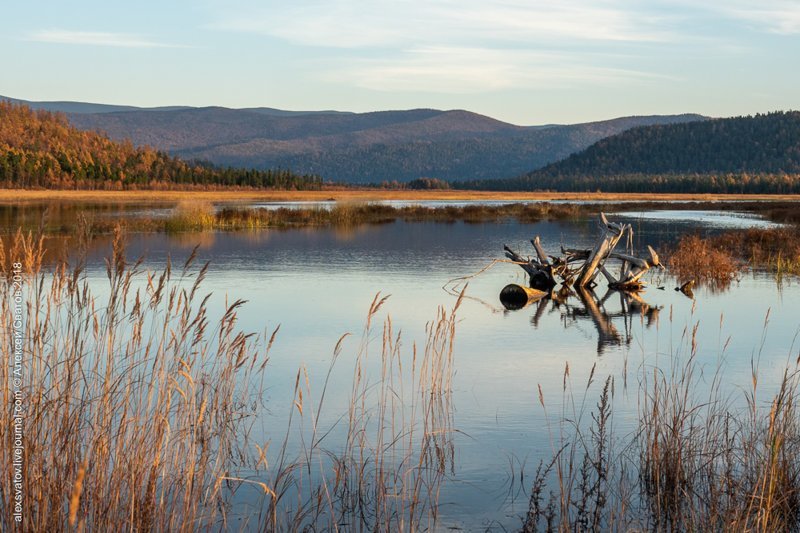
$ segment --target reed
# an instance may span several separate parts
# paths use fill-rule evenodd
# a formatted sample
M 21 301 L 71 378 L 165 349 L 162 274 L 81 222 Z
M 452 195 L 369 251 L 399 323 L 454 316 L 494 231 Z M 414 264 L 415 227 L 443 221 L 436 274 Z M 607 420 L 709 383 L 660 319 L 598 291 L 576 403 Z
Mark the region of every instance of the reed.
M 285 440 L 274 468 L 256 468 L 252 477 L 271 488 L 264 495 L 259 531 L 335 530 L 360 531 L 411 531 L 428 530 L 436 526 L 439 492 L 446 475 L 454 471 L 453 412 L 451 395 L 456 314 L 461 302 L 460 297 L 451 312 L 440 309 L 437 318 L 426 325 L 427 340 L 422 351 L 413 344 L 409 353 L 402 350 L 400 334 L 395 331 L 389 316 L 383 323 L 377 348 L 373 323 L 379 310 L 388 298 L 377 295 L 371 305 L 353 366 L 349 406 L 340 423 L 344 425 L 344 443 L 325 444 L 326 438 L 335 428 L 322 426 L 320 422 L 332 370 L 342 356 L 343 337 L 336 346 L 328 373 L 317 396 L 304 368 L 297 373 L 295 384 L 295 397 Z M 299 435 L 300 448 L 292 453 L 287 444 L 289 434 Z
M 754 267 L 765 269 L 780 274 L 800 274 L 800 231 L 794 227 L 783 227 L 767 229 L 752 229 L 736 232 L 727 232 L 712 239 L 712 244 L 718 248 L 737 252 Z
M 589 423 L 579 423 L 586 414 L 584 408 L 562 411 L 559 424 L 569 420 L 571 430 L 553 436 L 554 454 L 550 461 L 541 463 L 532 483 L 528 512 L 523 521 L 522 531 L 795 531 L 800 525 L 800 431 L 796 409 L 800 388 L 800 367 L 790 362 L 776 388 L 762 400 L 758 377 L 758 354 L 752 360 L 752 382 L 737 401 L 722 385 L 722 368 L 708 374 L 698 360 L 698 324 L 685 331 L 681 347 L 673 353 L 667 366 L 642 367 L 637 393 L 639 409 L 638 430 L 628 435 L 615 435 L 613 423 L 613 378 L 607 378 Z M 565 405 L 584 405 L 594 375 L 592 371 L 582 400 L 573 400 L 568 369 L 564 373 Z M 540 402 L 546 413 L 546 402 L 540 392 Z
M 178 203 L 173 212 L 164 222 L 164 230 L 168 232 L 189 231 L 199 231 L 211 229 L 217 225 L 214 206 L 209 202 L 183 200 Z
M 677 277 L 680 282 L 685 282 L 693 279 L 702 282 L 706 282 L 716 287 L 725 287 L 733 280 L 743 267 L 743 262 L 729 250 L 718 246 L 710 239 L 691 234 L 681 237 L 675 247 L 667 252 L 669 269 Z
M 378 224 L 401 220 L 409 222 L 494 222 L 502 220 L 515 220 L 528 223 L 546 219 L 560 219 L 578 216 L 582 212 L 574 205 L 552 204 L 545 203 L 531 204 L 515 204 L 503 206 L 489 206 L 481 205 L 429 207 L 412 205 L 399 207 L 373 203 L 338 203 L 329 209 L 321 208 L 295 209 L 279 208 L 274 210 L 245 208 L 222 208 L 216 216 L 214 226 L 220 229 L 247 229 L 273 227 L 312 226 L 352 226 L 362 224 Z
M 18 232 L 11 242 L 0 246 L 0 265 L 7 274 L 21 261 L 24 274 L 23 390 L 25 459 L 22 466 L 23 524 L 15 524 L 12 450 L 15 437 L 13 411 L 5 408 L 0 415 L 0 531 L 107 531 L 119 528 L 140 531 L 226 530 L 242 512 L 231 503 L 242 486 L 254 487 L 263 495 L 255 519 L 248 517 L 244 524 L 266 531 L 346 527 L 350 530 L 420 530 L 436 524 L 438 492 L 447 472 L 455 468 L 451 396 L 456 312 L 462 300 L 428 324 L 425 347 L 406 350 L 387 316 L 375 346 L 376 318 L 387 297 L 376 296 L 370 307 L 361 342 L 354 357 L 350 404 L 344 416 L 344 441 L 328 445 L 327 436 L 336 428 L 323 428 L 320 422 L 333 365 L 341 364 L 344 336 L 336 346 L 328 375 L 317 396 L 303 367 L 295 380 L 295 397 L 284 443 L 274 464 L 266 460 L 268 445 L 258 446 L 249 438 L 253 422 L 263 414 L 263 386 L 269 351 L 278 330 L 268 339 L 238 331 L 235 323 L 244 301 L 226 302 L 221 318 L 212 322 L 208 296 L 199 293 L 209 265 L 194 267 L 195 253 L 177 270 L 170 262 L 161 273 L 143 271 L 140 262 L 126 258 L 124 232 L 117 227 L 112 252 L 106 263 L 107 288 L 89 287 L 82 258 L 92 236 L 88 220 L 78 232 L 77 263 L 69 266 L 64 259 L 46 273 L 43 268 L 44 236 Z M 5 360 L 10 361 L 14 338 L 12 284 L 4 281 L 0 335 Z M 4 405 L 14 405 L 13 366 L 0 365 Z M 301 447 L 289 446 L 289 436 L 300 436 Z
M 208 267 L 193 268 L 194 253 L 179 270 L 169 264 L 162 273 L 142 272 L 140 262 L 127 262 L 122 231 L 117 230 L 112 254 L 106 263 L 107 288 L 90 287 L 83 274 L 85 264 L 60 262 L 50 273 L 42 271 L 43 237 L 19 232 L 11 244 L 0 246 L 0 262 L 8 275 L 8 264 L 23 263 L 21 384 L 14 382 L 11 348 L 14 340 L 13 277 L 5 276 L 2 286 L 0 342 L 4 363 L 0 368 L 3 405 L 10 406 L 19 397 L 22 408 L 22 437 L 24 452 L 19 489 L 24 496 L 23 522 L 15 523 L 12 451 L 14 421 L 11 408 L 0 411 L 0 530 L 7 531 L 188 531 L 224 523 L 226 511 L 225 487 L 218 482 L 235 463 L 241 435 L 247 432 L 255 376 L 264 370 L 266 353 L 257 347 L 258 339 L 236 330 L 237 313 L 243 301 L 231 302 L 218 320 L 210 320 L 206 299 L 198 293 Z
M 398 221 L 415 222 L 441 222 L 450 223 L 460 221 L 471 223 L 495 222 L 507 220 L 514 220 L 524 223 L 532 223 L 541 220 L 575 218 L 585 212 L 585 208 L 572 204 L 556 204 L 544 203 L 497 206 L 476 205 L 431 207 L 413 205 L 398 207 L 374 203 L 338 203 L 329 208 L 318 207 L 292 209 L 286 208 L 270 209 L 258 208 L 224 207 L 216 212 L 210 204 L 184 203 L 179 205 L 168 219 L 160 221 L 144 217 L 128 219 L 128 227 L 133 230 L 154 231 L 250 230 L 255 229 L 301 227 L 344 227 L 368 224 L 380 224 Z M 106 233 L 110 228 L 97 225 L 94 230 Z

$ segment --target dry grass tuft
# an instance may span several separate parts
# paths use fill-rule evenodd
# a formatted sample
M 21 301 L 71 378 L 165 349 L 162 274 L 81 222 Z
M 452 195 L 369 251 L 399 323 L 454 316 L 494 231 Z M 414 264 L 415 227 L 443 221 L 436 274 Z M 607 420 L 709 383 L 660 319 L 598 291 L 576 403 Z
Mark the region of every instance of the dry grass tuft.
M 181 200 L 175 208 L 173 213 L 165 222 L 165 230 L 169 232 L 190 231 L 199 231 L 211 229 L 216 226 L 215 208 L 210 202 L 186 200 Z
M 702 282 L 707 282 L 715 286 L 723 287 L 729 284 L 735 277 L 742 267 L 741 262 L 732 254 L 728 251 L 719 247 L 709 240 L 696 235 L 688 235 L 681 238 L 675 248 L 669 255 L 668 263 L 671 271 L 682 283 L 693 279 Z
M 779 276 L 786 274 L 800 275 L 800 232 L 797 228 L 786 227 L 784 228 L 756 229 L 729 231 L 715 236 L 703 238 L 697 235 L 688 235 L 681 238 L 675 248 L 669 255 L 669 267 L 681 282 L 693 279 L 702 282 L 709 282 L 713 285 L 725 287 L 745 265 L 772 272 Z

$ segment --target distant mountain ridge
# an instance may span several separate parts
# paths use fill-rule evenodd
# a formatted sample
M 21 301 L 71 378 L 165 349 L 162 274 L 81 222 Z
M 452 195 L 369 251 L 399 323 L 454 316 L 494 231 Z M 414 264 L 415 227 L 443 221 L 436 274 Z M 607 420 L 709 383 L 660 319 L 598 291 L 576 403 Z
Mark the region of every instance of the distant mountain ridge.
M 450 180 L 493 180 L 518 175 L 561 159 L 590 145 L 598 140 L 636 126 L 704 120 L 703 115 L 680 115 L 629 117 L 576 125 L 519 126 L 467 111 L 424 109 L 355 113 L 332 111 L 284 111 L 271 108 L 232 109 L 221 107 L 190 107 L 142 108 L 73 102 L 21 102 L 33 108 L 64 112 L 72 124 L 81 129 L 106 132 L 114 140 L 128 139 L 138 146 L 151 146 L 186 159 L 197 159 L 227 166 L 260 168 L 289 168 L 296 172 L 317 174 L 328 180 L 347 183 L 379 183 L 385 181 L 408 181 L 422 177 Z
M 464 183 L 463 187 L 514 190 L 546 189 L 568 191 L 585 190 L 667 192 L 782 192 L 800 192 L 800 110 L 693 122 L 637 127 L 603 139 L 582 151 L 516 178 L 492 182 Z

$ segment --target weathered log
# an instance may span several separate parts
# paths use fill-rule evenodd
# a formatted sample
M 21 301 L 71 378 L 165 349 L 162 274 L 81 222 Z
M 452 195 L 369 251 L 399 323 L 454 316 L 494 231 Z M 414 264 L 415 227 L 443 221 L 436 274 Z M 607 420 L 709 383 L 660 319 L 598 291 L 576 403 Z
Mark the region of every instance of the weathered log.
M 541 291 L 551 291 L 557 284 L 557 278 L 565 286 L 594 287 L 598 276 L 602 274 L 606 279 L 610 288 L 615 290 L 632 291 L 641 290 L 644 284 L 640 279 L 651 267 L 661 265 L 658 255 L 652 247 L 648 246 L 648 258 L 642 258 L 623 252 L 614 252 L 615 248 L 624 235 L 632 235 L 631 225 L 611 223 L 602 212 L 599 217 L 599 225 L 602 231 L 599 239 L 593 249 L 578 249 L 561 247 L 561 256 L 549 256 L 544 249 L 538 236 L 530 241 L 537 255 L 533 258 L 524 258 L 505 245 L 506 256 L 514 261 L 527 272 L 530 278 L 530 286 Z M 621 264 L 618 278 L 611 274 L 605 263 L 609 259 L 619 260 Z
M 552 267 L 549 263 L 544 264 L 539 261 L 524 258 L 506 245 L 504 247 L 506 257 L 519 264 L 519 266 L 529 274 L 529 286 L 542 291 L 549 291 L 557 284 L 554 278 Z M 547 257 L 541 249 L 541 256 Z
M 600 272 L 605 276 L 610 286 L 614 285 L 619 283 L 617 279 L 611 274 L 608 271 L 602 263 L 599 267 Z
M 537 254 L 540 263 L 545 266 L 549 265 L 550 263 L 549 259 L 543 248 L 542 248 L 539 236 L 536 236 L 531 242 Z
M 522 286 L 517 284 L 509 284 L 502 289 L 500 293 L 500 301 L 507 309 L 514 310 L 520 309 L 532 302 L 544 298 L 548 293 L 544 291 Z
M 576 281 L 577 286 L 587 286 L 597 275 L 598 266 L 606 259 L 623 235 L 630 226 L 610 223 L 602 212 L 600 217 L 603 233 L 601 238 L 590 253 Z
M 525 258 L 521 256 L 506 245 L 504 245 L 505 254 L 507 258 L 515 262 L 524 270 L 529 274 L 535 273 L 534 267 L 530 260 Z

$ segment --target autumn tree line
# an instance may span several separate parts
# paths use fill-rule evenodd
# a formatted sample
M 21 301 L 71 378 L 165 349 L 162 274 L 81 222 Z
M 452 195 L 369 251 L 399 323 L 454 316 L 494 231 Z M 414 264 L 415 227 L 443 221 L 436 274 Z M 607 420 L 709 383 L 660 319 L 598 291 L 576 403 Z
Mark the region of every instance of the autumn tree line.
M 291 189 L 321 189 L 323 179 L 314 175 L 299 175 L 287 170 L 261 170 L 217 167 L 199 162 L 187 162 L 148 147 L 136 147 L 127 141 L 118 142 L 96 132 L 83 131 L 71 126 L 63 114 L 31 109 L 23 105 L 0 101 L 0 187 L 10 188 L 85 189 L 124 190 L 147 189 L 233 187 Z

